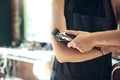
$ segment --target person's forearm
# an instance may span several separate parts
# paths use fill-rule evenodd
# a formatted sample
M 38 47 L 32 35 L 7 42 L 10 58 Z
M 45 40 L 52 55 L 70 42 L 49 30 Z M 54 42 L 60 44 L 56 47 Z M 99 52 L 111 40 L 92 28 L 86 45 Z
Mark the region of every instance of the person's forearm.
M 80 53 L 77 49 L 69 48 L 63 43 L 61 42 L 56 41 L 56 40 L 53 35 L 51 38 L 52 39 L 52 43 L 53 49 L 56 55 L 58 61 L 62 63 L 67 62 L 80 62 L 89 60 L 102 56 L 102 53 L 100 51 L 94 50 L 94 49 L 88 52 L 84 53 Z M 108 51 L 104 53 L 105 54 L 109 53 L 108 52 Z
M 58 42 L 54 37 L 52 33 L 51 37 L 52 45 L 56 56 L 59 62 L 80 62 L 92 59 L 98 57 L 102 55 L 100 51 L 92 50 L 88 52 L 83 54 L 78 51 L 77 49 L 69 48 L 63 43 L 62 42 Z M 60 29 L 58 30 L 62 31 L 66 30 L 66 21 L 64 15 L 64 0 L 53 0 L 53 21 L 51 29 L 51 34 L 55 28 Z
M 100 45 L 105 46 L 103 45 L 108 46 L 120 46 L 120 30 L 112 30 L 108 31 L 98 32 L 93 33 L 95 41 L 95 45 L 97 46 Z

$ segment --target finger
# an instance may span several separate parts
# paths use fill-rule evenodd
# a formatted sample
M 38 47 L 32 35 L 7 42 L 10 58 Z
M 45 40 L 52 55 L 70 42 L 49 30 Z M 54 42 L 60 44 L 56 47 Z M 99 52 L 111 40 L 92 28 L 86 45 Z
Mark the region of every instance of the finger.
M 67 47 L 70 47 L 68 48 L 72 47 L 72 43 L 70 41 L 67 45 Z
M 68 30 L 64 31 L 68 34 L 74 35 L 78 35 L 80 31 L 70 30 Z
M 68 47 L 71 48 L 69 47 L 76 48 L 77 48 L 77 46 L 75 42 L 74 41 L 73 39 L 72 41 L 67 44 Z
M 77 48 L 78 51 L 82 53 L 85 53 L 87 51 L 84 51 L 79 48 Z

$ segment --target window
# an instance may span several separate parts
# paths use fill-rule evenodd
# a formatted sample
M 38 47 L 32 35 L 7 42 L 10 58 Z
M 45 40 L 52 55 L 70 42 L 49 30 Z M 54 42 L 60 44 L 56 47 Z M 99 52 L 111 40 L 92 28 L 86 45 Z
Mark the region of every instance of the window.
M 25 23 L 24 26 L 25 24 L 24 33 L 25 39 L 29 41 L 45 42 L 50 42 L 50 36 L 49 32 L 50 34 L 51 19 L 51 0 L 25 0 L 24 3 L 24 8 L 25 6 L 24 11 L 24 19 Z

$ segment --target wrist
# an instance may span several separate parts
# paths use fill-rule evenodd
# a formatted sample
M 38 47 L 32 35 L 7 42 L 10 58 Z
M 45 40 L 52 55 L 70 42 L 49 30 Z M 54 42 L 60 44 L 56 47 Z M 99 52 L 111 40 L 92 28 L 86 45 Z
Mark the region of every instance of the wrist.
M 93 46 L 98 46 L 99 42 L 100 42 L 100 40 L 97 34 L 96 35 L 96 31 L 95 33 L 91 33 L 92 37 L 92 40 Z
M 93 40 L 94 38 L 93 42 L 94 40 L 94 45 L 97 46 L 104 45 L 106 42 L 105 37 L 106 36 L 101 33 L 103 32 L 97 32 L 93 33 Z

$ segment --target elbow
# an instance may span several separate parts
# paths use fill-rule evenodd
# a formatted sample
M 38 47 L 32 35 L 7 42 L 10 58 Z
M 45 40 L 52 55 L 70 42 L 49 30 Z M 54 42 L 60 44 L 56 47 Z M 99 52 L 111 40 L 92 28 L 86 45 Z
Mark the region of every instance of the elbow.
M 65 50 L 66 48 L 64 43 L 56 41 L 55 37 L 53 36 L 51 36 L 52 46 L 56 57 L 58 61 L 58 62 L 63 63 L 68 62 L 68 59 L 70 55 L 66 54 L 65 55 L 66 51 Z

